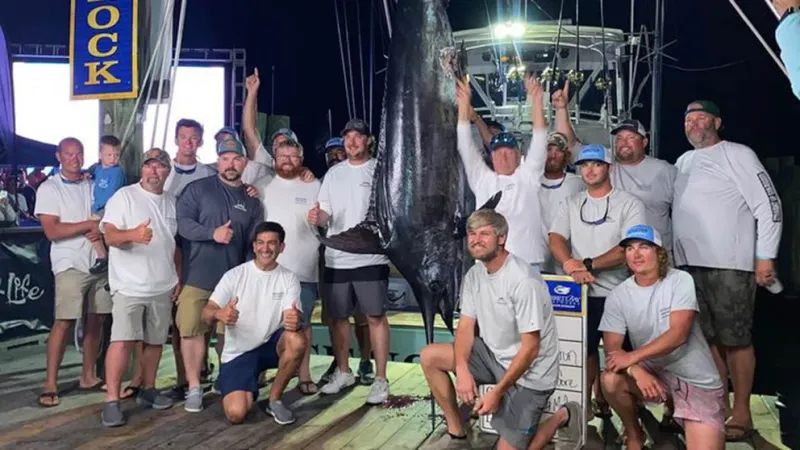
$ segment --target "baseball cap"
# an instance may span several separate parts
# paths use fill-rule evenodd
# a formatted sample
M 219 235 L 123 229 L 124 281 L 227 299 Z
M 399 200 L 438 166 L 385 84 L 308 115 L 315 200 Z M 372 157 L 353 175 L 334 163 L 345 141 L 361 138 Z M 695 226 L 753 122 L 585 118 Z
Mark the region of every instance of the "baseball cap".
M 636 225 L 628 229 L 623 240 L 621 241 L 619 245 L 624 247 L 634 240 L 640 240 L 654 244 L 659 247 L 663 247 L 661 236 L 655 229 L 648 225 L 640 224 L 641 225 Z
M 519 150 L 519 145 L 517 140 L 513 134 L 504 132 L 493 136 L 490 142 L 490 149 L 493 151 L 500 147 L 508 147 L 513 148 Z
M 244 147 L 240 140 L 237 138 L 232 138 L 230 139 L 226 139 L 217 145 L 216 150 L 217 156 L 225 153 L 232 152 L 239 154 L 241 157 L 246 155 Z
M 370 135 L 370 130 L 368 124 L 364 120 L 360 119 L 352 119 L 348 121 L 341 133 L 342 138 L 350 131 L 356 131 L 362 134 Z
M 704 100 L 699 100 L 690 103 L 687 107 L 685 114 L 686 115 L 692 112 L 704 112 L 709 114 L 715 117 L 721 117 L 721 113 L 719 107 L 714 103 L 710 101 Z
M 171 167 L 170 158 L 167 152 L 159 148 L 153 148 L 144 153 L 142 161 L 143 165 L 152 160 L 154 160 L 160 163 L 166 167 Z
M 549 134 L 547 144 L 548 146 L 553 145 L 557 146 L 560 151 L 566 151 L 568 148 L 568 140 L 566 136 L 562 133 L 558 132 L 553 132 Z
M 574 165 L 579 165 L 585 162 L 594 161 L 603 162 L 607 164 L 611 164 L 612 160 L 607 150 L 604 146 L 596 144 L 589 144 L 581 148 Z
M 216 140 L 222 134 L 227 134 L 233 137 L 238 139 L 238 134 L 234 128 L 226 126 L 226 127 L 221 128 L 216 134 L 215 132 L 214 139 Z
M 615 135 L 621 131 L 626 130 L 634 132 L 638 134 L 643 137 L 647 137 L 647 131 L 641 122 L 637 120 L 633 119 L 629 119 L 621 122 L 614 128 L 611 131 L 611 136 Z
M 340 137 L 336 137 L 328 140 L 325 144 L 325 149 L 326 151 L 332 148 L 340 147 L 344 148 L 344 140 Z
M 275 139 L 280 136 L 284 136 L 291 140 L 299 142 L 296 134 L 291 129 L 287 128 L 279 128 L 271 137 L 270 142 L 274 142 Z

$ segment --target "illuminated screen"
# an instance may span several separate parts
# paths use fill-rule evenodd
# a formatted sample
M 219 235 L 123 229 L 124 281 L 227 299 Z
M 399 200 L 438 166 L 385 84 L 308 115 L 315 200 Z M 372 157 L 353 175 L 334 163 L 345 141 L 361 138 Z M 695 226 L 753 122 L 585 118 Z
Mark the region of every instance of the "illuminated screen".
M 13 62 L 13 72 L 16 134 L 55 145 L 65 136 L 73 136 L 81 140 L 85 147 L 85 167 L 91 166 L 97 159 L 97 143 L 100 137 L 99 118 L 99 102 L 95 100 L 70 101 L 69 96 L 69 65 L 65 63 L 47 63 Z M 193 118 L 204 126 L 204 145 L 198 152 L 199 161 L 208 163 L 216 160 L 213 136 L 225 123 L 225 71 L 223 67 L 194 67 L 184 66 L 177 69 L 169 122 L 166 130 L 167 138 L 165 150 L 171 155 L 175 156 L 174 126 L 182 118 Z M 167 102 L 160 104 L 158 115 L 158 127 L 156 127 L 156 104 L 148 104 L 143 127 L 145 148 L 149 148 L 155 128 L 155 146 L 161 147 L 163 140 L 167 109 Z

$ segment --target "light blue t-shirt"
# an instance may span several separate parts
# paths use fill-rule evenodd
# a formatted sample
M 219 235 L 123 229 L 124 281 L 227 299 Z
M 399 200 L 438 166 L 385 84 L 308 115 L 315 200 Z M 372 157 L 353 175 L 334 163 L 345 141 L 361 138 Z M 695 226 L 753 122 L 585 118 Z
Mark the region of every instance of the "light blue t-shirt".
M 779 24 L 776 30 L 776 40 L 781 50 L 781 57 L 786 67 L 794 94 L 800 100 L 800 11 L 797 11 L 784 17 Z
M 118 166 L 104 167 L 99 163 L 94 169 L 94 180 L 93 195 L 92 212 L 95 213 L 104 208 L 107 202 L 116 191 L 125 185 L 125 175 L 122 169 Z

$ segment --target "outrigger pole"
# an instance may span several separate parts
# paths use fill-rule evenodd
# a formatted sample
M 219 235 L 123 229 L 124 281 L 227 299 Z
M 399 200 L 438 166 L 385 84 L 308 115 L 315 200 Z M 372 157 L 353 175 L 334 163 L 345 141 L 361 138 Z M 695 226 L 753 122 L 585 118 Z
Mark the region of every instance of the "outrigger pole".
M 739 6 L 736 0 L 728 0 L 736 11 L 751 31 L 756 37 L 781 70 L 788 79 L 788 73 L 783 63 L 764 39 Z M 771 9 L 777 16 L 777 13 L 768 0 L 767 1 Z

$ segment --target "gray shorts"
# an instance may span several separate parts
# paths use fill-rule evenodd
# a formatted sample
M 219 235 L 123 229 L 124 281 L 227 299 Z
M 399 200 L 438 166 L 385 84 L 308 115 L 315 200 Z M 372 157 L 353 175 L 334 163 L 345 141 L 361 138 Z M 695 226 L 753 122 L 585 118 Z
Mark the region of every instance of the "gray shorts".
M 325 268 L 323 276 L 323 282 L 320 287 L 320 292 L 328 317 L 338 319 L 345 319 L 353 316 L 357 308 L 366 316 L 382 316 L 386 314 L 386 305 L 388 301 L 388 287 L 389 265 L 378 265 L 352 269 L 339 269 Z
M 122 341 L 141 341 L 150 345 L 163 345 L 167 340 L 173 304 L 171 300 L 172 290 L 166 293 L 150 297 L 129 297 L 117 292 L 113 296 L 111 342 Z
M 522 450 L 526 449 L 535 435 L 539 423 L 548 401 L 554 390 L 544 391 L 539 391 L 517 385 L 513 385 L 504 395 L 502 402 L 497 412 L 493 414 L 491 421 L 492 428 L 498 432 L 503 440 L 515 448 Z M 477 384 L 497 384 L 505 374 L 506 370 L 497 360 L 480 337 L 476 336 L 471 352 L 469 363 L 469 370 Z

